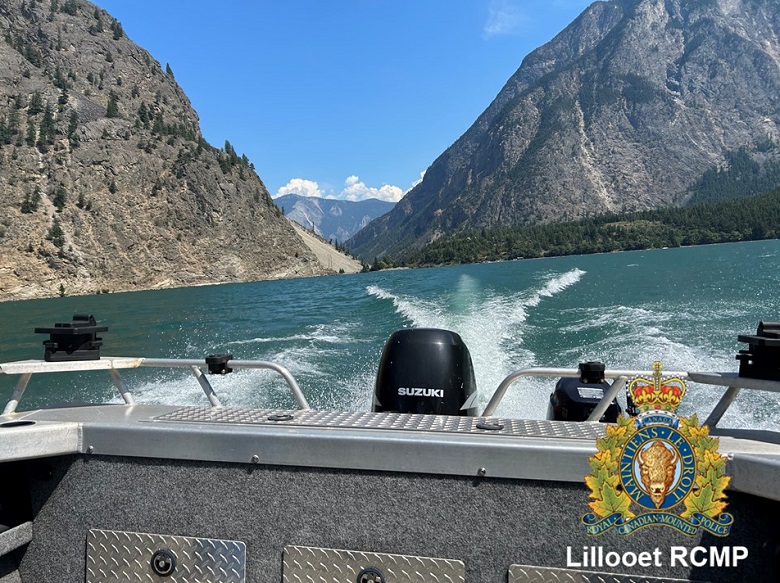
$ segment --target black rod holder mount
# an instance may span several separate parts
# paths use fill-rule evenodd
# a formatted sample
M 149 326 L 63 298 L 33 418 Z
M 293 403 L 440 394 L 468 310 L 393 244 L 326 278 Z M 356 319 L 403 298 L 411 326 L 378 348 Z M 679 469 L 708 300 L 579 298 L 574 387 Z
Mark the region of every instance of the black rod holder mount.
M 780 322 L 760 322 L 756 335 L 738 335 L 738 341 L 749 344 L 748 350 L 740 350 L 735 359 L 740 360 L 739 376 L 769 380 L 780 380 Z
M 76 313 L 71 322 L 57 323 L 52 327 L 38 327 L 33 330 L 37 334 L 49 334 L 49 339 L 43 342 L 45 349 L 44 360 L 48 362 L 57 362 L 95 360 L 100 360 L 100 348 L 103 343 L 102 338 L 97 337 L 97 333 L 108 331 L 108 326 L 98 326 L 93 315 Z

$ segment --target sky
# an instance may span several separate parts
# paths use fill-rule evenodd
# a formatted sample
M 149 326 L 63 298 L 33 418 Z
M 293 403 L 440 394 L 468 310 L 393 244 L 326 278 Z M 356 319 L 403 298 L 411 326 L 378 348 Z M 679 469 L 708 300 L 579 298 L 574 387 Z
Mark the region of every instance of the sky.
M 488 106 L 528 53 L 554 38 L 592 2 L 586 0 L 97 0 L 97 4 L 118 19 L 129 38 L 150 52 L 163 68 L 168 64 L 199 115 L 202 134 L 211 145 L 222 148 L 227 140 L 251 161 L 273 197 L 291 193 L 349 200 L 372 198 L 397 201 L 418 181 L 434 160 L 462 135 Z

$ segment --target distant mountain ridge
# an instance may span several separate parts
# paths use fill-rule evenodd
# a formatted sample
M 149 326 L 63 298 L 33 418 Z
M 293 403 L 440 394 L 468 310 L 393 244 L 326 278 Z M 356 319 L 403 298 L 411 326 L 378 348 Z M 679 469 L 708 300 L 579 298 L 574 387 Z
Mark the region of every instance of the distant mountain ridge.
M 476 122 L 429 167 L 421 183 L 409 192 L 390 213 L 372 222 L 347 244 L 368 261 L 377 255 L 407 252 L 443 237 L 472 229 L 565 221 L 610 212 L 628 212 L 685 203 L 701 186 L 711 168 L 729 163 L 729 153 L 742 149 L 759 167 L 778 158 L 780 135 L 780 4 L 776 0 L 613 0 L 594 3 L 552 41 L 532 52 Z
M 390 211 L 396 203 L 375 199 L 370 199 L 359 201 L 351 201 L 302 196 L 295 194 L 289 194 L 274 199 L 275 204 L 282 209 L 286 216 L 307 229 L 312 230 L 326 240 L 342 243 L 354 235 L 374 219 Z

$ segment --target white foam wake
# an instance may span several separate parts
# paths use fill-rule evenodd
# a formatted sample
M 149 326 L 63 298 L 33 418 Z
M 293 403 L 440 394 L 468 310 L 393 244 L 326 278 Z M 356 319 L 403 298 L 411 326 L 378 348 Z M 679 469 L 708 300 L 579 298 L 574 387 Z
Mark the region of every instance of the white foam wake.
M 395 293 L 375 285 L 366 288 L 368 294 L 381 300 L 391 300 L 396 312 L 408 321 L 411 327 L 431 327 L 451 330 L 459 334 L 469 348 L 477 377 L 477 385 L 481 393 L 480 402 L 483 407 L 501 381 L 511 372 L 535 364 L 535 354 L 523 347 L 523 338 L 529 309 L 536 307 L 545 299 L 553 297 L 579 282 L 586 272 L 576 268 L 561 274 L 549 275 L 537 286 L 518 293 L 500 294 L 493 291 L 480 289 L 479 282 L 470 276 L 462 275 L 453 293 L 433 300 Z M 509 395 L 506 400 L 508 409 L 516 409 L 523 398 Z
M 586 272 L 577 268 L 574 268 L 566 273 L 553 277 L 546 282 L 543 286 L 530 297 L 526 303 L 527 306 L 536 306 L 541 302 L 543 298 L 549 298 L 565 290 L 580 281 Z
M 379 299 L 388 300 L 392 301 L 397 313 L 409 320 L 413 327 L 441 327 L 441 316 L 439 306 L 432 302 L 412 297 L 407 297 L 390 292 L 375 285 L 369 285 L 367 289 L 368 294 Z

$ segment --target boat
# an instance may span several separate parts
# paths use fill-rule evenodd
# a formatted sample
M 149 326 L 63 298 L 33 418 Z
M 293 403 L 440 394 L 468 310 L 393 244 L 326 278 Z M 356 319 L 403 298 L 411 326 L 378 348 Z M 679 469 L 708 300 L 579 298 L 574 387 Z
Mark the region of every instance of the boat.
M 660 379 L 660 366 L 641 370 L 599 370 L 606 388 L 595 396 L 592 387 L 584 395 L 595 400 L 583 420 L 534 420 L 496 416 L 503 397 L 527 378 L 578 379 L 583 368 L 531 368 L 513 372 L 499 385 L 484 411 L 464 414 L 476 401 L 466 391 L 456 411 L 422 410 L 418 404 L 439 396 L 403 375 L 441 374 L 437 359 L 450 332 L 424 330 L 407 342 L 390 337 L 379 369 L 400 362 L 401 367 L 377 375 L 405 385 L 403 393 L 394 384 L 393 397 L 409 397 L 418 410 L 398 412 L 377 394 L 373 411 L 313 411 L 293 376 L 282 364 L 211 355 L 201 360 L 103 356 L 95 318 L 78 315 L 71 324 L 53 328 L 44 358 L 0 364 L 0 372 L 18 378 L 0 421 L 0 582 L 294 582 L 545 582 L 780 581 L 780 432 L 721 428 L 717 424 L 740 391 L 780 391 L 775 350 L 778 328 L 763 324 L 737 372 L 668 371 L 663 378 L 697 383 L 697 390 L 712 391 L 713 410 L 699 413 L 726 463 L 729 525 L 687 534 L 661 524 L 643 526 L 624 536 L 613 531 L 594 537 L 586 478 L 612 424 L 599 421 L 621 391 L 638 379 Z M 110 374 L 122 403 L 24 410 L 18 406 L 38 375 L 80 372 L 86 384 L 98 374 Z M 284 379 L 299 408 L 289 410 L 224 408 L 207 377 L 261 368 L 273 371 Z M 204 391 L 204 406 L 139 404 L 121 372 L 144 367 L 188 369 Z M 459 362 L 457 386 L 469 385 L 468 363 Z M 62 348 L 76 336 L 81 347 Z

